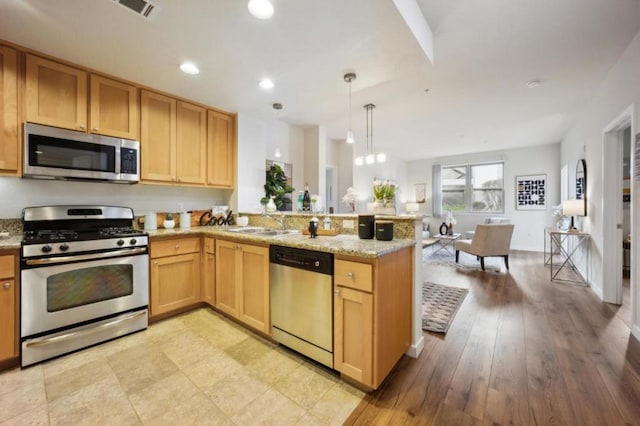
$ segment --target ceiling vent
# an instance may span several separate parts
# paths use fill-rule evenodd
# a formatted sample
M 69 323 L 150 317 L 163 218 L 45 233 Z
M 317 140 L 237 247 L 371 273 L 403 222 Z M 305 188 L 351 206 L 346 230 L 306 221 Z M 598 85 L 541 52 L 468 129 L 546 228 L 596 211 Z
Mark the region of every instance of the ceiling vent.
M 149 1 L 145 0 L 113 0 L 114 2 L 119 4 L 125 7 L 131 11 L 141 16 L 146 19 L 151 20 L 155 19 L 160 10 L 159 6 Z

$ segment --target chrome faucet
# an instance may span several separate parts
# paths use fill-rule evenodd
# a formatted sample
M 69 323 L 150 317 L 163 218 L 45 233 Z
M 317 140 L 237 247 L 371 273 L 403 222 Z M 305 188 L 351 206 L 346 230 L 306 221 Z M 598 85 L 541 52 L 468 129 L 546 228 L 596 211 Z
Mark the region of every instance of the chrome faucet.
M 264 213 L 264 216 L 269 218 L 276 222 L 280 227 L 283 231 L 285 228 L 285 220 L 286 218 L 284 213 L 280 213 L 279 217 L 276 217 L 268 213 Z

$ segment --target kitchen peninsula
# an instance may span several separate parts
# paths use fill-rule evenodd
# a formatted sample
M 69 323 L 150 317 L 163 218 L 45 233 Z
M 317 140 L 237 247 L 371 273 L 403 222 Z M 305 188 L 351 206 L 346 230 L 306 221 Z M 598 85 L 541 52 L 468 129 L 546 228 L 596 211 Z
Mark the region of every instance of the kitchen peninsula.
M 269 338 L 271 334 L 269 292 L 269 245 L 277 245 L 331 253 L 336 261 L 333 276 L 333 368 L 348 380 L 368 389 L 376 389 L 411 345 L 413 260 L 415 239 L 397 237 L 390 241 L 361 240 L 354 234 L 340 234 L 312 239 L 300 233 L 271 236 L 233 232 L 241 227 L 195 226 L 190 228 L 161 229 L 150 231 L 150 319 L 152 323 L 192 309 L 208 305 L 235 321 Z M 310 215 L 290 213 L 286 215 L 288 229 L 300 230 Z M 4 241 L 0 251 L 17 257 L 21 238 L 14 236 Z M 250 215 L 250 226 L 269 225 L 273 230 L 276 223 L 266 215 Z M 357 223 L 356 215 L 332 215 L 334 226 L 341 226 L 345 220 Z M 15 358 L 20 355 L 16 350 L 11 361 L 0 364 L 4 368 L 16 365 Z M 410 231 L 414 218 L 402 218 Z M 403 232 L 404 227 L 400 224 L 395 230 Z M 19 277 L 17 262 L 14 276 Z M 19 286 L 15 298 L 18 307 Z

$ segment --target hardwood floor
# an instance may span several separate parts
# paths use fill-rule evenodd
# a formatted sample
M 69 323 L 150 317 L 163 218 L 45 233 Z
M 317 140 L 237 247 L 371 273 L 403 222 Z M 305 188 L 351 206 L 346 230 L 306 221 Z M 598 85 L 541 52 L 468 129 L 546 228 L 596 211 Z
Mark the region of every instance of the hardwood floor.
M 516 252 L 511 254 L 510 273 L 486 272 L 431 265 L 423 273 L 424 280 L 447 285 L 469 288 L 469 292 L 446 335 L 425 332 L 425 348 L 417 360 L 404 356 L 378 391 L 368 394 L 344 424 L 501 425 L 640 425 L 640 343 L 629 334 L 630 311 L 628 285 L 625 291 L 625 303 L 621 306 L 601 303 L 589 288 L 549 282 L 549 269 L 542 266 L 542 253 Z

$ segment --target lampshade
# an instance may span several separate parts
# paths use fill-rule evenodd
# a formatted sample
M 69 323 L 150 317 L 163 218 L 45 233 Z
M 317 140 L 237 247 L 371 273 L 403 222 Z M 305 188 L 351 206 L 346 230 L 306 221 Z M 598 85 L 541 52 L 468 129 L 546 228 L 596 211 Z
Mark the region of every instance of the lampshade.
M 571 216 L 585 216 L 585 209 L 584 200 L 570 199 L 572 200 L 566 200 L 562 202 L 562 211 L 564 215 Z

